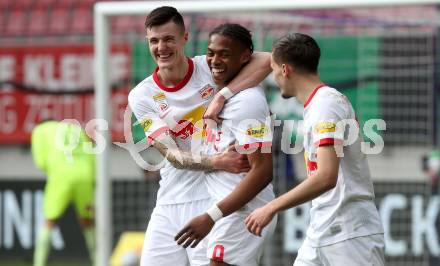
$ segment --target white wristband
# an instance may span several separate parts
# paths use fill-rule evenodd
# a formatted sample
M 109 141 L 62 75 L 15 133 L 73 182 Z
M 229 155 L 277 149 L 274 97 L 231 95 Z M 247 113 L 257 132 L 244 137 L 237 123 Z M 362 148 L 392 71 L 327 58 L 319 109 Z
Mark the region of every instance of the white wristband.
M 222 88 L 219 92 L 219 94 L 221 94 L 225 99 L 226 100 L 227 100 L 234 96 L 234 93 L 227 87 Z
M 216 204 L 213 205 L 213 206 L 209 208 L 206 212 L 211 218 L 214 222 L 215 222 L 222 218 L 223 217 L 223 213 L 222 212 Z

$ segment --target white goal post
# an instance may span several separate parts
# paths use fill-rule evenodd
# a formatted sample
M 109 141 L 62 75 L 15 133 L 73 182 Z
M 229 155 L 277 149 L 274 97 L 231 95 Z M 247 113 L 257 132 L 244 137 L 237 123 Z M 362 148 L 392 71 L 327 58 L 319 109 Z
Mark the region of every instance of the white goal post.
M 155 8 L 165 5 L 173 6 L 183 13 L 192 12 L 201 12 L 206 13 L 219 12 L 268 11 L 304 9 L 318 9 L 341 8 L 395 6 L 410 5 L 440 4 L 440 0 L 324 0 L 299 0 L 289 1 L 281 0 L 261 1 L 257 0 L 223 1 L 213 0 L 215 1 L 149 1 L 97 2 L 94 7 L 94 24 L 95 74 L 94 78 L 95 94 L 95 110 L 96 118 L 110 121 L 111 113 L 109 106 L 110 84 L 109 84 L 110 36 L 111 36 L 109 18 L 113 16 L 128 15 L 146 15 Z M 97 241 L 96 266 L 108 266 L 112 245 L 112 233 L 111 208 L 112 204 L 111 193 L 111 181 L 108 170 L 109 154 L 108 149 L 104 149 L 103 153 L 97 154 L 96 207 L 96 227 Z M 108 130 L 103 130 L 106 147 L 110 146 L 110 140 Z

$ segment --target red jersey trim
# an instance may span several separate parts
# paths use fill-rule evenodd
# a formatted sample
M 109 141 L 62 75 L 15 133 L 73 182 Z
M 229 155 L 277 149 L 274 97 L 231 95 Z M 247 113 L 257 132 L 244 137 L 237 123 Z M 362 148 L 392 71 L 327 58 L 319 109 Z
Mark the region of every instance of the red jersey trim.
M 304 107 L 305 109 L 310 102 L 319 89 L 327 85 L 323 84 L 322 84 L 320 85 L 313 90 L 313 91 L 304 105 Z
M 314 143 L 315 146 L 318 147 L 328 145 L 332 145 L 337 144 L 335 145 L 340 145 L 344 142 L 342 140 L 331 138 L 324 138 Z
M 240 150 L 244 150 L 245 151 L 251 149 L 257 148 L 272 147 L 272 142 L 268 141 L 269 142 L 258 142 L 247 144 L 241 145 L 239 146 Z
M 194 65 L 193 61 L 189 58 L 188 59 L 188 64 L 189 66 L 188 71 L 185 76 L 183 80 L 178 84 L 174 87 L 167 87 L 165 86 L 161 83 L 157 74 L 157 73 L 159 69 L 158 66 L 153 73 L 153 79 L 158 86 L 163 90 L 169 92 L 175 92 L 179 90 L 185 86 L 188 83 L 192 76 L 194 69 Z
M 149 135 L 147 139 L 148 140 L 148 144 L 152 144 L 150 143 L 156 139 L 154 138 L 156 138 L 162 134 L 163 133 L 169 130 L 169 127 L 165 126 L 163 127 L 162 127 L 158 129 Z

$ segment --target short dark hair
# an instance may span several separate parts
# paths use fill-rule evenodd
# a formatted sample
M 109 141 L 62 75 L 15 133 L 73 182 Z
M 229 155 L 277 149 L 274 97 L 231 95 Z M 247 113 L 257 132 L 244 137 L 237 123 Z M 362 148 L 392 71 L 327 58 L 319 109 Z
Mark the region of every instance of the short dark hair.
M 216 34 L 222 35 L 230 38 L 242 44 L 244 47 L 249 49 L 252 54 L 254 48 L 252 40 L 252 36 L 250 31 L 244 27 L 238 24 L 232 23 L 226 23 L 220 25 L 215 28 L 209 33 L 209 37 Z
M 145 29 L 149 29 L 154 26 L 160 26 L 172 21 L 182 29 L 182 32 L 185 32 L 185 26 L 184 21 L 182 15 L 178 12 L 176 8 L 168 6 L 163 6 L 158 8 L 157 8 L 150 12 L 147 16 L 145 22 Z
M 300 71 L 303 71 L 316 74 L 318 70 L 318 66 L 320 57 L 320 49 L 316 41 L 311 37 L 305 34 L 297 33 L 292 33 L 284 36 L 274 42 L 273 47 L 272 55 L 275 62 L 280 63 L 286 63 L 291 65 L 296 68 Z

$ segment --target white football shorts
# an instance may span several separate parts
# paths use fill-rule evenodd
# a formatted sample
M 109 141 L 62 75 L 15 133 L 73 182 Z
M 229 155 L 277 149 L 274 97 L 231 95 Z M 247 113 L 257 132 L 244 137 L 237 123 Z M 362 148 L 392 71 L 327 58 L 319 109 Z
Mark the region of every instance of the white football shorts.
M 161 265 L 180 266 L 185 266 L 189 265 L 196 266 L 204 266 L 209 265 L 209 260 L 206 256 L 206 252 L 208 236 L 200 242 L 196 248 L 189 248 L 185 249 L 177 244 L 174 238 L 177 233 L 193 218 L 205 212 L 212 204 L 211 199 L 204 199 L 191 202 L 167 205 L 157 205 L 152 212 L 145 235 L 144 243 L 141 258 L 141 266 L 157 266 Z
M 209 236 L 207 254 L 209 258 L 215 261 L 224 262 L 231 265 L 248 266 L 258 266 L 263 253 L 265 244 L 274 233 L 277 221 L 277 216 L 264 228 L 261 237 L 251 234 L 247 229 L 244 222 L 245 218 L 251 213 L 249 212 L 238 211 L 217 221 Z
M 293 265 L 296 266 L 320 266 L 343 265 L 370 266 L 382 266 L 385 264 L 384 253 L 384 238 L 383 234 L 375 234 L 367 236 L 353 238 L 330 245 L 321 247 L 311 247 L 307 239 L 303 243 L 298 252 L 298 255 Z

